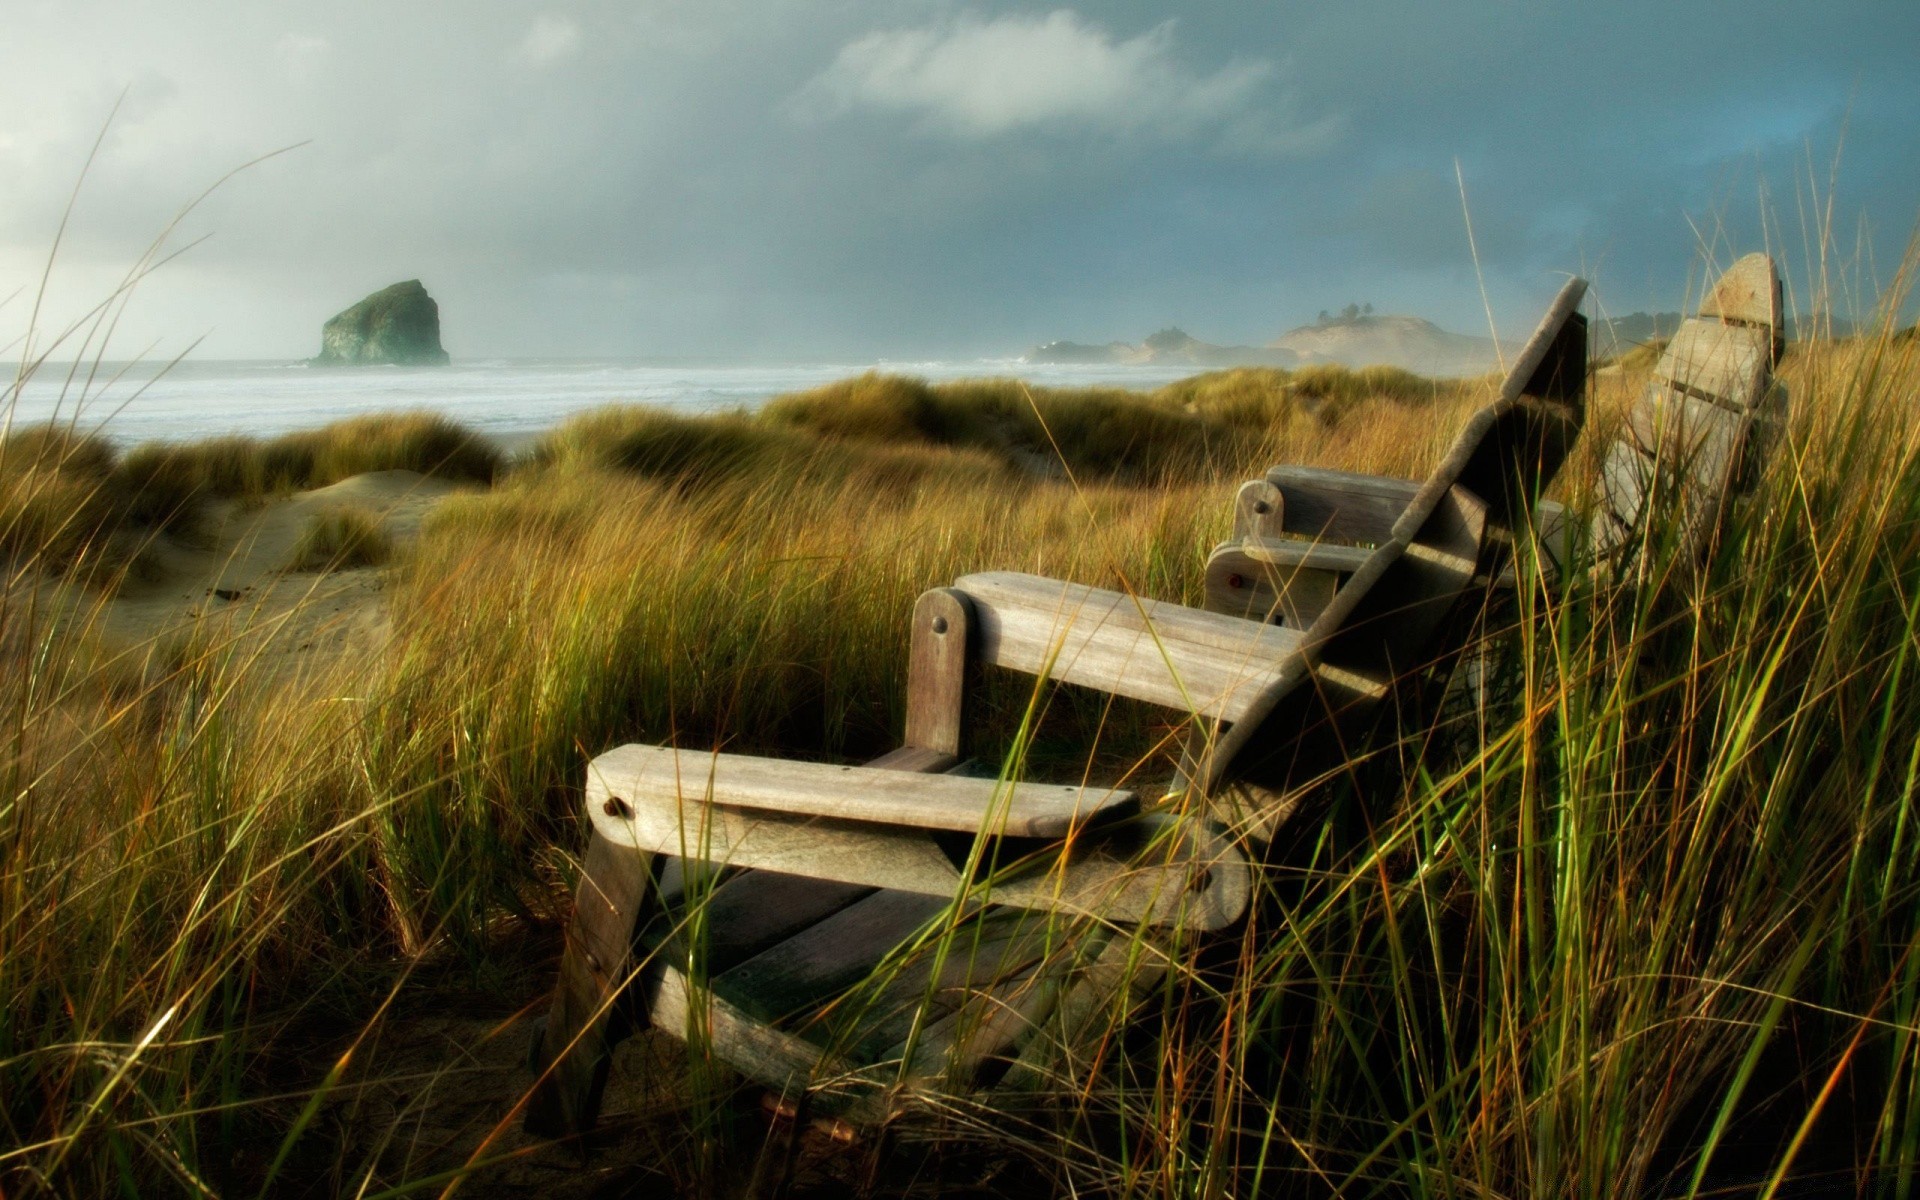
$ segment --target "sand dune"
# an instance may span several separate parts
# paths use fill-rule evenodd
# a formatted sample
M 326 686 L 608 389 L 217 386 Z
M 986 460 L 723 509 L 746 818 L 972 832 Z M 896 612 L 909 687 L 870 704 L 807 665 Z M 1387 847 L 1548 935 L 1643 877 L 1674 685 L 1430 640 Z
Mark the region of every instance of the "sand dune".
M 365 474 L 253 507 L 227 501 L 214 506 L 197 537 L 187 540 L 163 537 L 152 547 L 153 577 L 128 583 L 118 595 L 101 603 L 93 619 L 106 640 L 119 648 L 163 653 L 190 637 L 205 646 L 228 646 L 251 660 L 250 677 L 275 683 L 333 670 L 348 660 L 369 661 L 385 644 L 392 624 L 383 599 L 385 568 L 365 567 L 318 572 L 288 570 L 297 540 L 313 518 L 332 508 L 353 507 L 372 514 L 403 554 L 436 504 L 466 487 L 409 471 L 393 470 Z

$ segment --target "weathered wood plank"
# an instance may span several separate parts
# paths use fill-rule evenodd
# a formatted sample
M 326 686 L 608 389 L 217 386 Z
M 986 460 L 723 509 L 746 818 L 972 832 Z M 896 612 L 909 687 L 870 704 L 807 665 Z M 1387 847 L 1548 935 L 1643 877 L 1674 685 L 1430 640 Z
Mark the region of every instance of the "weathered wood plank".
M 1594 538 L 1600 551 L 1610 551 L 1642 528 L 1646 505 L 1653 488 L 1653 464 L 1627 440 L 1617 440 L 1610 446 L 1601 468 L 1602 505 L 1594 527 Z
M 697 947 L 704 974 L 720 973 L 873 893 L 871 887 L 763 870 L 749 870 L 731 875 L 703 896 L 687 897 L 667 909 L 648 931 L 648 942 L 668 949 L 675 966 L 686 966 Z
M 814 1007 L 864 979 L 884 956 L 927 924 L 951 902 L 940 897 L 888 890 L 876 892 L 712 978 L 713 991 L 743 1012 L 770 1023 L 811 1014 Z
M 1207 607 L 1212 611 L 1260 621 L 1283 619 L 1292 628 L 1305 629 L 1330 602 L 1343 576 L 1338 572 L 1299 568 L 1283 569 L 1251 558 L 1237 541 L 1217 545 L 1208 560 L 1203 577 Z
M 1700 315 L 1749 324 L 1777 331 L 1784 327 L 1781 283 L 1771 257 L 1762 251 L 1738 259 L 1716 282 L 1699 308 Z
M 1283 569 L 1294 568 L 1340 573 L 1356 572 L 1374 552 L 1374 548 L 1352 546 L 1338 543 L 1287 538 L 1268 538 L 1250 537 L 1242 541 L 1242 548 L 1251 559 Z
M 1268 685 L 1299 641 L 1298 633 L 1266 624 L 1029 575 L 1005 572 L 964 576 L 955 584 L 974 599 L 980 658 L 985 662 L 1228 721 L 1236 720 L 1246 703 Z
M 647 1012 L 653 1024 L 688 1041 L 707 1040 L 720 1057 L 743 1074 L 783 1095 L 806 1091 L 819 1077 L 847 1075 L 852 1065 L 826 1055 L 821 1048 L 800 1037 L 775 1029 L 705 987 L 696 996 L 685 975 L 671 967 L 658 967 L 648 980 Z
M 863 1062 L 900 1058 L 899 1049 L 917 1023 L 922 1031 L 991 988 L 1020 976 L 1047 952 L 1050 941 L 1064 937 L 1057 918 L 1029 911 L 997 908 L 940 939 L 943 943 L 924 946 L 868 996 L 857 990 L 846 1002 L 853 1010 L 834 1024 L 847 1030 L 835 1036 L 835 1043 L 850 1042 L 853 1056 Z
M 1137 796 L 1129 791 L 1024 782 L 1012 783 L 866 766 L 860 767 L 679 750 L 670 747 L 629 744 L 597 757 L 588 769 L 610 801 L 670 815 L 677 828 L 682 809 L 711 805 L 774 812 L 789 818 L 823 817 L 844 821 L 1040 838 L 1060 838 L 1076 827 L 1137 810 Z
M 549 1137 L 591 1130 L 597 1118 L 608 1065 L 607 1019 L 617 991 L 627 982 L 634 925 L 649 902 L 650 856 L 596 834 L 590 838 L 575 895 L 575 905 L 562 956 L 560 975 L 536 1057 L 544 1072 L 528 1101 L 524 1123 L 530 1131 Z
M 874 1056 L 878 1062 L 897 1062 L 908 1085 L 929 1083 L 948 1090 L 971 1091 L 986 1059 L 1009 1055 L 1020 1042 L 1028 1040 L 1057 1004 L 1067 982 L 1063 963 L 1030 964 L 955 994 L 957 1001 L 927 1015 L 934 1018 L 921 1026 L 917 1035 L 905 1036 Z
M 871 768 L 920 773 L 934 773 L 948 770 L 960 761 L 956 755 L 932 749 L 910 745 L 900 747 L 867 761 L 864 765 Z
M 1655 381 L 1667 381 L 1689 394 L 1713 400 L 1743 413 L 1750 412 L 1760 397 L 1771 368 L 1771 338 L 1765 329 L 1695 318 L 1684 322 L 1662 355 L 1652 374 Z
M 1283 465 L 1269 469 L 1266 480 L 1281 493 L 1283 510 L 1283 532 L 1357 543 L 1381 543 L 1391 538 L 1393 525 L 1420 489 L 1419 482 L 1310 467 Z
M 1236 540 L 1252 536 L 1280 536 L 1284 531 L 1284 502 L 1279 489 L 1265 479 L 1244 482 L 1237 493 L 1234 508 L 1234 536 Z
M 1012 1090 L 1064 1085 L 1070 1089 L 1078 1064 L 1073 1060 L 1097 1028 L 1119 1028 L 1160 984 L 1168 968 L 1167 952 L 1157 939 L 1110 935 L 1094 946 L 1084 965 L 1063 979 L 1060 994 L 1048 1010 L 1031 1020 L 1028 1029 L 1019 1032 L 1019 1055 L 999 1085 Z
M 1658 461 L 1663 469 L 1685 473 L 1692 487 L 1724 488 L 1734 453 L 1750 418 L 1720 406 L 1655 384 L 1628 414 L 1625 436 L 1643 454 Z
M 879 825 L 711 805 L 608 805 L 613 796 L 597 773 L 590 773 L 586 799 L 596 830 L 622 844 L 698 854 L 714 863 L 776 871 L 950 898 L 964 887 L 960 872 L 928 831 L 896 825 Z M 1248 899 L 1245 859 L 1235 849 L 1203 830 L 1190 829 L 1164 814 L 1150 814 L 1093 830 L 1063 864 L 1048 851 L 1022 875 L 993 882 L 991 900 L 1012 906 L 1076 912 L 1097 911 L 1112 920 L 1218 928 L 1238 918 Z
M 971 605 L 964 593 L 950 588 L 935 588 L 923 594 L 916 604 L 912 618 L 905 744 L 959 756 L 963 726 L 965 686 L 973 619 Z

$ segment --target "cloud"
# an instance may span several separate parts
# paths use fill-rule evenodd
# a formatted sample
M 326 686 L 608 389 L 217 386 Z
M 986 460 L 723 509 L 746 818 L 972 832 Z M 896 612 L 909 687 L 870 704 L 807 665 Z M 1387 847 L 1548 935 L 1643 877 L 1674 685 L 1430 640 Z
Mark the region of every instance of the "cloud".
M 514 57 L 521 62 L 537 68 L 549 67 L 574 56 L 578 52 L 581 42 L 581 29 L 577 22 L 567 17 L 548 14 L 537 17 L 515 50 Z
M 273 53 L 292 79 L 310 79 L 318 73 L 333 47 L 329 39 L 311 34 L 287 33 L 278 40 Z
M 1279 69 L 1267 59 L 1234 60 L 1210 73 L 1195 73 L 1175 57 L 1172 20 L 1124 41 L 1067 9 L 1044 15 L 1010 15 L 987 20 L 967 15 L 942 27 L 871 32 L 844 45 L 827 68 L 802 87 L 787 103 L 788 114 L 803 120 L 831 120 L 863 109 L 918 117 L 921 129 L 961 139 L 982 140 L 1031 129 L 1097 130 L 1177 138 L 1213 131 L 1227 148 L 1241 149 L 1301 147 L 1333 131 L 1324 124 L 1303 143 L 1297 129 L 1275 130 L 1262 114 L 1272 100 Z

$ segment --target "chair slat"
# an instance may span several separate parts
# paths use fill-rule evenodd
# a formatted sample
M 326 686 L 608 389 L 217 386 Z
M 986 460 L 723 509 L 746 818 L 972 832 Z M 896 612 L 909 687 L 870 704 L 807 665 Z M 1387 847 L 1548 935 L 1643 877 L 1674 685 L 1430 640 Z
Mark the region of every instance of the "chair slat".
M 1670 382 L 1689 394 L 1712 400 L 1744 414 L 1751 411 L 1759 399 L 1771 367 L 1771 337 L 1765 329 L 1695 318 L 1685 321 L 1663 353 L 1653 373 L 1655 379 Z
M 713 991 L 741 1011 L 770 1022 L 807 1014 L 819 1003 L 840 993 L 867 976 L 880 956 L 926 924 L 951 902 L 942 898 L 892 890 L 878 891 L 712 978 Z
M 963 576 L 954 586 L 973 600 L 979 636 L 978 655 L 985 662 L 1228 721 L 1237 720 L 1249 702 L 1277 678 L 1282 661 L 1299 643 L 1300 633 L 1223 614 L 1138 599 L 1126 594 L 1017 573 L 998 572 Z

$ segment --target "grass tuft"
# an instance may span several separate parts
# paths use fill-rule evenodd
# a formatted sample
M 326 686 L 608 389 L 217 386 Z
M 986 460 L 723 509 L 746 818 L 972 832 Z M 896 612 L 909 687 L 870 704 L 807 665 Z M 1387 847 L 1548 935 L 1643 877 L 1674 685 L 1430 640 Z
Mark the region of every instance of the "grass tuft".
M 351 506 L 328 506 L 312 516 L 299 534 L 290 552 L 286 569 L 290 571 L 317 571 L 340 570 L 384 564 L 392 558 L 393 545 L 378 516 L 363 508 Z

